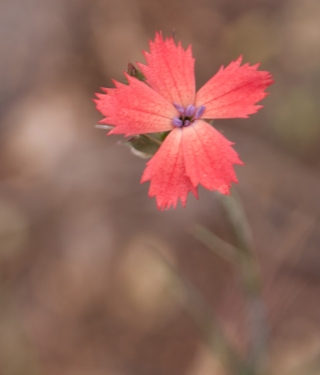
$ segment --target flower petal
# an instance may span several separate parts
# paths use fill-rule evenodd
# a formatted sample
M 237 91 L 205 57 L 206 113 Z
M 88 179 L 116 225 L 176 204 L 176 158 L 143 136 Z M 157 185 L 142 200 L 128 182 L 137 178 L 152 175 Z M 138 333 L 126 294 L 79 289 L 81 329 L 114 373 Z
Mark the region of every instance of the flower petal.
M 173 129 L 172 121 L 177 111 L 174 106 L 154 90 L 146 84 L 133 77 L 126 75 L 129 84 L 127 85 L 114 81 L 116 88 L 110 89 L 103 89 L 107 94 L 96 94 L 98 98 L 95 102 L 97 108 L 106 118 L 100 122 L 116 126 L 108 134 L 123 134 L 130 135 L 142 133 L 149 133 L 166 131 Z
M 172 103 L 176 103 L 185 107 L 190 104 L 194 104 L 195 96 L 195 85 L 194 62 L 190 45 L 185 51 L 182 47 L 180 41 L 177 46 L 172 37 L 163 40 L 162 33 L 157 33 L 154 42 L 150 42 L 150 53 L 143 51 L 144 55 L 146 59 L 147 65 L 141 64 L 137 64 L 146 78 L 147 83 L 155 90 Z
M 212 77 L 196 94 L 196 106 L 204 105 L 206 109 L 203 117 L 216 119 L 219 118 L 247 118 L 249 114 L 256 113 L 262 106 L 255 104 L 264 98 L 268 94 L 263 91 L 274 82 L 269 72 L 265 71 L 257 71 L 259 64 L 252 66 L 248 64 L 241 66 L 242 56 L 239 59 L 229 64 L 225 69 L 221 67 L 217 74 Z
M 163 210 L 171 206 L 176 207 L 179 197 L 183 206 L 185 206 L 189 190 L 197 197 L 197 188 L 191 183 L 190 179 L 186 176 L 184 162 L 183 151 L 181 146 L 183 130 L 179 128 L 176 128 L 168 135 L 158 151 L 157 152 L 148 163 L 141 180 L 141 183 L 151 180 L 149 192 L 150 197 L 156 196 L 157 205 L 159 209 Z
M 226 139 L 221 133 L 204 121 L 198 120 L 192 125 L 183 129 L 183 133 L 182 146 L 187 176 L 190 178 L 192 185 L 197 186 L 199 183 L 209 190 L 216 190 L 223 194 L 230 194 L 230 187 L 232 182 L 237 182 L 237 178 L 234 171 L 233 164 L 243 164 L 239 158 L 237 153 L 231 146 L 233 143 Z

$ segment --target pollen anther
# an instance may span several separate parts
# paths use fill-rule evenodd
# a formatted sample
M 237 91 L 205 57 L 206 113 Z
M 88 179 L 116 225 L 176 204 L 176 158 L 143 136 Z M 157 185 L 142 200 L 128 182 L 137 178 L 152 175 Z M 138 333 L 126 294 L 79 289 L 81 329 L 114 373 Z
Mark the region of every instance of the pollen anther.
M 180 105 L 176 103 L 174 103 L 174 107 L 176 108 L 180 115 L 176 117 L 172 120 L 172 124 L 176 127 L 184 127 L 188 126 L 198 119 L 201 118 L 204 113 L 205 109 L 205 106 L 200 106 L 197 108 L 193 105 L 189 105 L 185 108 Z

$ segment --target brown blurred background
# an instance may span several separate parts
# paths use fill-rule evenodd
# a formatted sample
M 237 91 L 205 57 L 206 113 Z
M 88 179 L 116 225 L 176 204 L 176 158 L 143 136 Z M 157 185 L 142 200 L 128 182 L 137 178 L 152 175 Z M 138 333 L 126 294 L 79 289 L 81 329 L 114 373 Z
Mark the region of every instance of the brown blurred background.
M 270 326 L 270 363 L 272 374 L 284 374 L 320 353 L 320 236 L 319 232 L 320 188 L 320 90 L 320 2 L 316 0 L 53 0 L 0 0 L 0 6 L 0 291 L 0 375 L 181 375 L 223 374 L 217 362 L 207 350 L 192 320 L 170 292 L 170 277 L 149 250 L 155 246 L 170 259 L 177 269 L 201 291 L 216 313 L 229 338 L 245 353 L 247 342 L 243 296 L 233 267 L 212 253 L 190 235 L 191 224 L 199 222 L 229 242 L 233 241 L 225 215 L 212 193 L 200 189 L 200 201 L 190 198 L 186 208 L 159 212 L 154 201 L 147 196 L 148 184 L 138 184 L 146 161 L 133 156 L 128 148 L 117 145 L 120 136 L 105 137 L 105 132 L 93 127 L 101 118 L 91 99 L 101 86 L 111 86 L 111 77 L 121 81 L 128 62 L 143 61 L 141 50 L 148 49 L 148 42 L 158 29 L 168 36 L 175 28 L 177 38 L 186 46 L 192 44 L 195 57 L 197 82 L 199 87 L 222 66 L 241 55 L 251 63 L 261 62 L 261 68 L 274 74 L 276 83 L 263 103 L 265 108 L 249 119 L 219 120 L 214 125 L 232 141 L 247 166 L 237 168 L 239 183 L 237 188 L 250 222 L 263 277 L 265 298 Z

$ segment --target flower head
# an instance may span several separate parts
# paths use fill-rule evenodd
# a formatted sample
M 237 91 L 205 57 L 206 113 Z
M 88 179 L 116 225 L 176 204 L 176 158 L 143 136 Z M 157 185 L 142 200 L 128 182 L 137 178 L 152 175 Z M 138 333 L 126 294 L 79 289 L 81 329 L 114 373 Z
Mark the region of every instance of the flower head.
M 262 106 L 256 104 L 268 94 L 263 91 L 274 82 L 267 71 L 257 71 L 259 64 L 251 66 L 247 64 L 241 66 L 242 57 L 230 63 L 226 68 L 222 67 L 197 93 L 195 87 L 194 62 L 190 45 L 185 51 L 179 42 L 177 46 L 172 38 L 163 39 L 162 34 L 157 33 L 154 41 L 150 41 L 150 52 L 143 52 L 147 63 L 137 65 L 145 78 L 144 82 L 125 73 L 129 85 L 114 81 L 115 88 L 102 89 L 106 94 L 97 94 L 96 108 L 106 117 L 100 122 L 115 126 L 108 134 L 123 134 L 127 136 L 142 134 L 165 132 L 169 133 L 154 156 L 149 161 L 141 179 L 142 183 L 150 180 L 149 197 L 155 196 L 159 210 L 176 206 L 179 198 L 185 207 L 188 193 L 192 192 L 197 198 L 197 188 L 199 184 L 210 190 L 216 190 L 223 194 L 230 194 L 231 183 L 238 182 L 233 168 L 234 164 L 243 164 L 232 147 L 232 143 L 203 119 L 245 118 L 259 110 Z

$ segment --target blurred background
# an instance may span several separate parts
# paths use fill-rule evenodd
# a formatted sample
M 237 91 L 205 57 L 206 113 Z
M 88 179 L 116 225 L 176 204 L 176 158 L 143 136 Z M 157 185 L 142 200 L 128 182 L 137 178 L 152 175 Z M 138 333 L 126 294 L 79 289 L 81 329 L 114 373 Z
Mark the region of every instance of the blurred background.
M 147 198 L 148 184 L 139 184 L 146 161 L 133 156 L 127 147 L 116 145 L 121 136 L 105 137 L 105 131 L 93 128 L 102 117 L 95 109 L 92 99 L 101 86 L 110 87 L 112 78 L 122 81 L 128 62 L 144 61 L 141 52 L 159 29 L 168 37 L 174 28 L 176 37 L 186 47 L 191 43 L 196 61 L 196 73 L 198 88 L 220 68 L 243 53 L 245 62 L 261 63 L 261 69 L 271 71 L 277 83 L 268 90 L 271 94 L 263 101 L 264 109 L 247 119 L 219 120 L 213 124 L 233 142 L 246 166 L 236 168 L 240 183 L 236 188 L 248 217 L 263 278 L 263 292 L 270 329 L 270 370 L 272 374 L 286 374 L 320 356 L 320 220 L 320 152 L 320 47 L 320 2 L 316 0 L 153 0 L 0 0 L 0 357 L 0 375 L 145 375 L 193 375 L 224 374 L 218 362 L 207 349 L 192 320 L 172 292 L 170 275 L 149 250 L 156 247 L 184 277 L 194 284 L 209 303 L 230 340 L 245 354 L 248 342 L 244 298 L 235 269 L 195 239 L 190 231 L 194 223 L 203 225 L 229 243 L 234 243 L 229 223 L 218 201 L 212 193 L 201 189 L 199 202 L 190 196 L 186 208 L 159 212 L 153 199 Z

